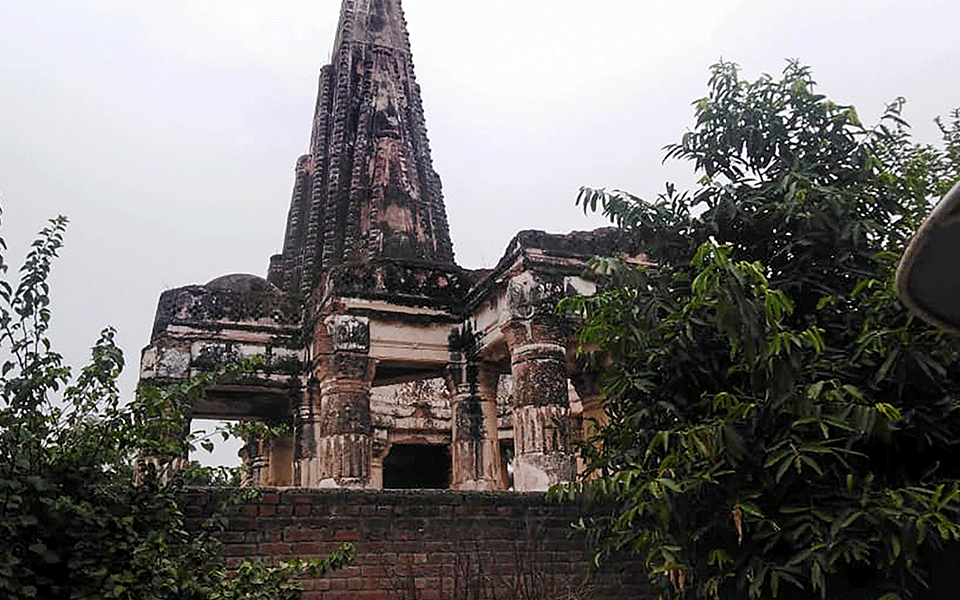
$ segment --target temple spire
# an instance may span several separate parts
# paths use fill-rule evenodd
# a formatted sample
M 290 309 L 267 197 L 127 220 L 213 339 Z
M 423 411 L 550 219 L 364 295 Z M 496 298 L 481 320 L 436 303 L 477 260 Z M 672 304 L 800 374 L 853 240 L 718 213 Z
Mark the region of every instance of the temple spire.
M 299 160 L 282 256 L 270 278 L 290 293 L 309 294 L 322 271 L 340 264 L 381 260 L 424 262 L 453 268 L 454 263 L 440 181 L 432 165 L 419 87 L 416 83 L 405 20 L 399 0 L 343 0 L 332 63 L 322 69 L 309 154 Z
M 410 48 L 406 24 L 399 0 L 345 0 L 342 5 L 338 28 L 333 50 L 334 57 L 338 54 L 344 45 L 355 43 L 371 44 L 400 51 L 409 54 Z

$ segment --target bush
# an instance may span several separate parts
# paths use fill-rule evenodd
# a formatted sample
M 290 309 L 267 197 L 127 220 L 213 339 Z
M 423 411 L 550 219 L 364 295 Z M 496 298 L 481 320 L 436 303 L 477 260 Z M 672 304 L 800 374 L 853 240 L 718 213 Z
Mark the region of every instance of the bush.
M 52 348 L 47 333 L 51 317 L 48 278 L 53 260 L 60 249 L 67 221 L 63 216 L 51 221 L 31 247 L 15 287 L 6 280 L 5 243 L 0 239 L 0 425 L 0 581 L 0 597 L 80 600 L 123 599 L 191 600 L 298 599 L 299 587 L 292 578 L 305 573 L 314 577 L 348 562 L 353 548 L 346 545 L 325 560 L 285 563 L 273 567 L 246 562 L 232 575 L 225 572 L 216 537 L 216 519 L 203 533 L 187 533 L 177 497 L 185 484 L 198 476 L 196 468 L 181 473 L 170 467 L 181 463 L 191 443 L 184 436 L 181 408 L 224 372 L 216 373 L 164 389 L 142 389 L 129 405 L 122 404 L 116 381 L 125 363 L 112 329 L 105 329 L 92 350 L 91 360 L 76 377 Z M 152 457 L 143 467 L 135 480 L 134 461 L 143 455 Z
M 599 559 L 622 548 L 643 556 L 652 579 L 668 598 L 845 597 L 845 588 L 866 590 L 866 598 L 922 597 L 927 566 L 946 541 L 960 539 L 960 466 L 955 459 L 960 441 L 960 355 L 956 342 L 909 314 L 894 295 L 893 276 L 901 252 L 931 205 L 960 175 L 960 111 L 943 127 L 944 149 L 913 143 L 901 115 L 902 99 L 891 104 L 876 127 L 863 127 L 854 108 L 837 104 L 817 92 L 808 68 L 791 62 L 781 77 L 744 81 L 735 65 L 721 62 L 712 69 L 708 96 L 696 102 L 696 124 L 666 155 L 692 161 L 701 180 L 694 192 L 680 193 L 672 186 L 654 202 L 625 193 L 583 189 L 579 201 L 587 211 L 602 211 L 660 266 L 642 271 L 616 260 L 596 261 L 595 268 L 609 275 L 606 290 L 594 297 L 569 299 L 563 307 L 583 319 L 582 349 L 606 375 L 604 391 L 611 423 L 583 447 L 592 471 L 584 481 L 557 491 L 614 507 L 605 517 L 583 524 L 597 534 Z

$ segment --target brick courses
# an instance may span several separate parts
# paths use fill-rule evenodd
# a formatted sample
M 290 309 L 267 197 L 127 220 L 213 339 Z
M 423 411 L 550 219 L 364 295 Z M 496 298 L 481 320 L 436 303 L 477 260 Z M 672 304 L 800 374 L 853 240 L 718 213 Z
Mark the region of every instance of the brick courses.
M 349 566 L 322 579 L 303 581 L 303 600 L 457 600 L 461 598 L 528 598 L 510 588 L 519 584 L 540 590 L 545 598 L 622 600 L 648 598 L 639 563 L 627 559 L 607 566 L 601 573 L 590 575 L 587 571 L 589 555 L 584 539 L 568 526 L 579 515 L 577 506 L 550 502 L 544 494 L 497 492 L 302 490 L 266 490 L 259 499 L 227 509 L 226 530 L 220 535 L 228 567 L 234 567 L 244 559 L 282 560 L 325 556 L 346 541 L 356 545 L 356 558 Z M 183 500 L 189 526 L 197 529 L 228 491 L 200 489 L 184 493 Z M 482 595 L 466 596 L 466 589 L 479 590 Z

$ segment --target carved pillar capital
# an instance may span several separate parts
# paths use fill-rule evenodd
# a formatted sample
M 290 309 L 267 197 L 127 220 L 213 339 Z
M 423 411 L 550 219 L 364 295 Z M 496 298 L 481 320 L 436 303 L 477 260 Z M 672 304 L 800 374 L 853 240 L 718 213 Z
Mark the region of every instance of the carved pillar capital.
M 556 305 L 564 295 L 564 283 L 562 277 L 526 271 L 513 277 L 509 282 L 507 290 L 507 304 L 511 319 L 529 319 L 538 315 L 554 315 L 556 311 Z
M 593 420 L 602 426 L 608 421 L 601 392 L 603 385 L 603 374 L 595 371 L 579 371 L 570 378 L 580 399 L 583 409 L 582 415 L 585 427 L 588 421 Z
M 349 315 L 332 315 L 323 320 L 331 345 L 331 351 L 336 352 L 368 353 L 370 346 L 369 318 Z

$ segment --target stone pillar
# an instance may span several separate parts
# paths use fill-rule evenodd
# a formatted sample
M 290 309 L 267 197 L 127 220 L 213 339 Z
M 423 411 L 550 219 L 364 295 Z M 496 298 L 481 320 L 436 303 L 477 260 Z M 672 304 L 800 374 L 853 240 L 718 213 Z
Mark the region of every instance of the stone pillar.
M 373 444 L 371 464 L 371 472 L 370 489 L 383 490 L 383 477 L 384 461 L 390 449 L 389 432 L 387 428 L 382 426 L 374 428 L 373 437 Z
M 320 413 L 320 390 L 319 383 L 315 378 L 311 378 L 305 385 L 299 404 L 295 409 L 295 447 L 293 480 L 297 486 L 306 488 L 315 487 L 319 481 L 318 477 L 317 442 L 318 433 L 320 429 L 319 417 Z
M 293 453 L 292 436 L 286 435 L 280 437 L 268 439 L 253 438 L 245 440 L 246 444 L 241 449 L 239 454 L 247 468 L 243 484 L 247 486 L 262 487 L 290 487 L 293 482 Z
M 167 384 L 175 386 L 190 378 L 193 358 L 189 342 L 161 337 L 143 350 L 141 360 L 140 385 L 159 393 Z M 172 449 L 187 440 L 190 434 L 193 414 L 193 405 L 178 394 L 166 397 L 171 403 L 163 407 L 164 415 L 152 417 L 141 415 L 137 418 L 146 418 L 138 424 L 149 429 L 145 434 L 153 440 Z M 184 446 L 181 456 L 142 454 L 136 458 L 134 480 L 139 483 L 145 478 L 147 470 L 153 470 L 162 481 L 167 481 L 177 472 L 186 468 L 189 463 L 188 451 Z
M 288 487 L 293 485 L 293 442 L 292 435 L 288 434 L 283 436 L 270 439 L 266 444 L 265 450 L 266 462 L 265 476 L 263 479 L 265 487 Z
M 314 354 L 317 358 L 314 370 L 315 381 L 300 411 L 300 444 L 298 464 L 299 485 L 310 488 L 330 487 L 368 488 L 371 484 L 371 468 L 373 435 L 370 406 L 370 391 L 375 369 L 375 362 L 369 358 L 369 321 L 365 318 L 334 314 L 325 320 L 323 330 L 315 332 Z
M 267 460 L 262 451 L 262 442 L 258 439 L 245 440 L 244 446 L 239 450 L 238 454 L 246 468 L 243 474 L 242 485 L 245 487 L 263 487 L 262 480 L 265 468 L 267 464 Z
M 582 371 L 574 375 L 571 380 L 578 395 L 582 406 L 579 434 L 582 440 L 587 440 L 596 435 L 600 429 L 609 423 L 609 418 L 606 412 L 601 393 L 602 385 L 602 374 L 597 372 L 586 372 Z M 582 456 L 577 456 L 577 470 L 580 474 L 585 470 L 586 466 Z
M 486 491 L 505 490 L 507 485 L 501 463 L 498 429 L 496 394 L 500 373 L 488 365 L 469 360 L 449 364 L 447 371 L 447 382 L 451 393 L 452 463 L 451 489 L 469 491 Z
M 565 343 L 566 337 L 562 321 L 555 313 L 556 302 L 562 293 L 562 285 L 525 273 L 511 281 L 509 292 L 510 319 L 503 328 L 511 356 L 514 408 L 514 486 L 517 491 L 542 491 L 557 483 L 572 481 L 575 476 L 576 462 L 565 430 L 569 423 L 569 401 Z
M 592 372 L 580 372 L 570 378 L 583 406 L 582 416 L 584 421 L 584 427 L 583 432 L 586 437 L 596 434 L 598 430 L 609 423 L 609 419 L 606 413 L 601 392 L 603 386 L 602 373 Z

